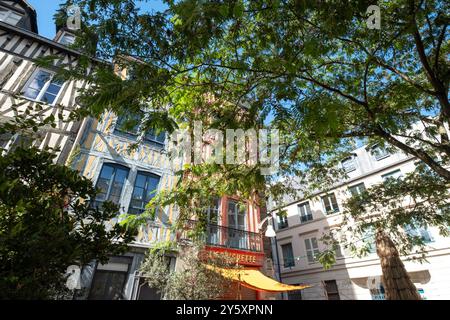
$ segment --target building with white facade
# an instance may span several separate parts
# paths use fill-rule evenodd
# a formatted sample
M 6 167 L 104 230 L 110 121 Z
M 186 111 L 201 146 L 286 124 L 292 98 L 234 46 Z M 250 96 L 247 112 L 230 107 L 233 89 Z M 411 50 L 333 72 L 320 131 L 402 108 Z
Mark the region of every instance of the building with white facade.
M 382 270 L 374 246 L 370 254 L 362 258 L 353 257 L 341 247 L 337 252 L 336 264 L 330 270 L 324 270 L 323 266 L 316 261 L 316 254 L 326 249 L 326 245 L 320 241 L 321 237 L 331 229 L 340 227 L 344 200 L 350 197 L 352 193 L 358 192 L 381 182 L 388 177 L 399 177 L 415 169 L 416 159 L 402 153 L 389 153 L 376 146 L 370 147 L 365 146 L 354 150 L 352 156 L 342 161 L 342 165 L 349 177 L 344 182 L 325 192 L 318 192 L 308 199 L 297 199 L 285 202 L 283 206 L 270 209 L 275 222 L 277 237 L 272 243 L 276 267 L 282 282 L 292 284 L 309 284 L 314 286 L 283 298 L 292 299 L 326 299 L 333 300 L 340 299 L 373 300 L 384 299 L 384 290 L 381 280 Z M 422 264 L 402 258 L 410 277 L 424 299 L 450 299 L 450 239 L 440 236 L 437 229 L 429 228 L 412 231 L 422 236 L 427 245 L 427 261 Z M 287 218 L 280 218 L 276 213 L 282 209 L 287 211 Z

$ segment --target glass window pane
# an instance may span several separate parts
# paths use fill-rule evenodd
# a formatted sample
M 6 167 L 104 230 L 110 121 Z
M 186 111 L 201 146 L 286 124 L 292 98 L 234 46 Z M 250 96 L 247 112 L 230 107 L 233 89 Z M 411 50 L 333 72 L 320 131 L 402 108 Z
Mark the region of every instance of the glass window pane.
M 299 209 L 299 213 L 302 217 L 304 214 L 304 209 L 303 205 L 300 205 L 298 207 Z
M 144 175 L 138 174 L 136 180 L 135 186 L 137 187 L 144 188 L 145 186 L 146 181 L 146 177 Z
M 45 85 L 50 79 L 51 78 L 51 74 L 50 73 L 43 70 L 40 70 L 34 74 L 32 79 L 24 90 L 23 94 L 27 97 L 32 99 L 36 99 L 39 95 L 39 94 Z
M 356 169 L 355 164 L 355 162 L 353 156 L 342 161 L 342 165 L 344 169 L 345 172 L 350 172 Z
M 311 238 L 312 247 L 315 249 L 319 248 L 318 247 L 317 239 L 315 238 Z
M 112 176 L 114 169 L 113 167 L 108 165 L 104 165 L 100 174 L 101 179 L 102 178 L 105 178 L 110 179 Z
M 115 181 L 120 184 L 122 184 L 124 183 L 128 173 L 128 171 L 123 169 L 117 168 L 117 171 L 115 177 Z
M 36 99 L 38 96 L 40 92 L 40 90 L 37 90 L 30 87 L 27 87 L 23 93 L 24 96 L 31 99 Z
M 146 205 L 142 200 L 136 199 L 132 199 L 130 205 L 131 208 L 145 209 L 145 205 Z
M 100 178 L 97 183 L 97 188 L 101 190 L 101 192 L 106 193 L 108 191 L 109 187 L 111 181 L 109 179 L 101 178 Z
M 147 178 L 147 186 L 146 184 L 147 191 L 147 199 L 149 200 L 154 197 L 158 187 L 160 178 L 152 177 L 151 176 Z
M 138 200 L 143 200 L 144 198 L 144 188 L 136 187 L 135 187 L 133 191 L 133 193 L 132 198 Z
M 140 119 L 137 115 L 133 114 L 131 115 L 125 115 L 119 116 L 116 123 L 115 130 L 127 133 L 133 135 L 137 135 L 140 123 Z
M 308 262 L 314 262 L 314 257 L 312 251 L 307 251 L 307 258 Z
M 35 75 L 29 86 L 30 87 L 34 89 L 41 90 L 44 86 L 50 79 L 51 78 L 51 74 L 45 71 L 41 70 L 39 70 Z
M 105 164 L 102 169 L 96 186 L 102 190 L 102 194 L 97 196 L 96 201 L 103 201 L 108 200 L 113 202 L 119 205 L 122 189 L 128 172 L 129 171 L 112 165 Z M 114 176 L 114 183 L 112 180 Z
M 49 93 L 45 93 L 40 100 L 45 103 L 52 104 L 56 98 L 56 95 L 54 95 Z
M 291 243 L 289 243 L 287 244 L 281 245 L 284 263 L 284 267 L 290 267 L 295 265 L 295 264 L 292 247 Z
M 47 89 L 46 92 L 52 94 L 56 96 L 59 92 L 62 86 L 62 83 L 58 82 L 54 81 L 56 82 L 52 82 Z
M 336 198 L 334 194 L 331 194 L 331 199 L 332 207 L 333 211 L 338 211 L 338 206 Z
M 132 197 L 130 204 L 130 213 L 136 214 L 137 213 L 142 213 L 145 209 L 145 207 L 152 197 L 154 197 L 159 183 L 160 178 L 156 176 L 150 174 L 144 173 L 138 173 L 136 178 L 134 187 Z M 137 211 L 131 209 L 133 208 L 141 208 Z
M 310 250 L 311 248 L 311 246 L 310 239 L 305 239 L 305 245 L 307 250 Z
M 238 227 L 241 229 L 245 229 L 245 216 L 241 215 L 238 215 Z

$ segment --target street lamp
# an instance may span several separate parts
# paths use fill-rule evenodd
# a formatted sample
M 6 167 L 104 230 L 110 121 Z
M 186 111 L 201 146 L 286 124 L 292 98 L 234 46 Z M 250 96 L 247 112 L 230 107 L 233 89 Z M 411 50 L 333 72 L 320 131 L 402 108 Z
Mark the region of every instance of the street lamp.
M 272 225 L 273 224 L 268 224 L 268 225 L 265 232 L 265 236 L 271 238 L 277 237 L 274 229 Z M 258 225 L 258 230 L 261 231 L 263 227 L 263 224 L 271 218 L 273 218 L 270 216 L 268 216 L 262 220 Z

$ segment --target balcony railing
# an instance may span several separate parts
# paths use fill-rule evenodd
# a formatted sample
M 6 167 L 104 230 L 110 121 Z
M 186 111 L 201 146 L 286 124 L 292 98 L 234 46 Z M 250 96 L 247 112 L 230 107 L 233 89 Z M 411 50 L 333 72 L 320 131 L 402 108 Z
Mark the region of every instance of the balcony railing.
M 313 220 L 313 218 L 312 214 L 309 214 L 305 215 L 301 215 L 300 217 L 301 223 L 303 223 Z
M 211 246 L 242 250 L 257 252 L 262 252 L 262 236 L 258 233 L 212 224 L 207 224 L 201 238 L 204 240 L 206 244 Z M 178 239 L 188 239 L 187 231 L 192 230 L 198 222 L 192 220 L 187 223 L 186 229 Z

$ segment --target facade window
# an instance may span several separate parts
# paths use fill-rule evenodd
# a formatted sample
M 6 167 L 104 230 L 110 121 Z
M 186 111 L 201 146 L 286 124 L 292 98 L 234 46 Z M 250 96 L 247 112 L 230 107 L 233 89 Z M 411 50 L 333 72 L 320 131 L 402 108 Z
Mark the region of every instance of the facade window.
M 72 34 L 67 32 L 64 32 L 61 37 L 60 37 L 58 42 L 62 44 L 67 46 L 71 45 L 75 43 L 75 35 Z
M 0 21 L 16 26 L 22 18 L 22 15 L 9 9 L 2 6 L 0 6 Z
M 293 291 L 288 291 L 288 300 L 302 300 L 302 295 L 301 290 L 297 290 Z M 302 285 L 300 284 L 295 284 L 298 285 Z
M 335 197 L 334 193 L 332 193 L 321 197 L 326 214 L 330 214 L 334 213 L 339 212 L 339 207 L 337 203 L 336 197 Z
M 350 186 L 348 190 L 349 190 L 350 194 L 353 196 L 361 195 L 366 189 L 364 183 L 359 183 L 359 184 L 352 186 Z
M 104 265 L 100 264 L 97 267 L 92 282 L 88 300 L 119 300 L 124 299 L 123 292 L 127 277 L 128 277 L 128 270 L 131 263 L 132 259 L 128 257 L 112 257 L 110 262 Z
M 136 300 L 162 300 L 162 296 L 158 289 L 150 287 L 147 282 L 145 278 L 140 278 L 139 281 L 138 291 Z
M 383 285 L 379 284 L 381 285 L 376 289 L 370 289 L 370 292 L 372 300 L 385 300 L 385 291 Z
M 205 209 L 205 216 L 207 220 L 208 224 L 207 229 L 208 227 L 207 234 L 207 244 L 216 245 L 220 244 L 220 233 L 221 229 L 219 228 L 220 216 L 220 212 L 221 198 L 216 197 L 211 200 L 211 202 Z
M 288 219 L 286 215 L 278 215 L 278 229 L 283 229 L 288 227 L 289 226 L 288 223 Z
M 95 205 L 100 206 L 105 201 L 110 201 L 116 204 L 120 203 L 121 196 L 124 185 L 128 175 L 129 169 L 125 167 L 115 164 L 104 164 L 100 173 L 97 183 L 97 188 L 101 190 L 97 195 L 95 201 Z
M 281 249 L 283 257 L 284 264 L 283 264 L 285 268 L 287 268 L 295 266 L 295 261 L 292 246 L 291 242 L 287 244 L 281 245 Z
M 336 280 L 327 280 L 329 281 L 324 281 L 324 285 L 326 290 L 328 300 L 340 300 L 340 297 Z
M 353 156 L 347 158 L 342 161 L 341 162 L 343 168 L 346 173 L 356 170 L 356 166 L 355 159 Z
M 205 208 L 205 215 L 209 224 L 219 225 L 220 215 L 220 211 L 221 199 L 217 197 L 214 197 L 211 201 L 209 205 Z
M 141 117 L 137 115 L 130 115 L 126 116 L 119 116 L 115 128 L 115 133 L 124 133 L 136 137 L 139 132 L 139 128 L 141 121 Z M 144 136 L 144 140 L 151 142 L 161 147 L 164 146 L 166 136 L 166 132 L 162 132 L 158 134 L 152 130 L 148 130 Z
M 318 246 L 317 238 L 313 237 L 314 238 L 309 238 L 304 240 L 306 249 L 307 259 L 309 263 L 313 263 L 316 261 L 316 257 L 320 252 Z
M 434 241 L 434 240 L 428 228 L 424 227 L 416 227 L 409 225 L 405 227 L 405 230 L 408 235 L 412 237 L 420 237 L 421 240 L 425 243 L 430 243 Z
M 333 243 L 332 247 L 333 251 L 334 249 L 335 255 L 337 258 L 341 258 L 344 257 L 341 246 L 338 242 L 334 242 L 336 243 Z
M 61 81 L 53 79 L 55 75 L 50 72 L 40 69 L 38 69 L 32 76 L 27 83 L 22 92 L 25 97 L 34 100 L 50 104 L 53 104 L 61 89 L 63 84 Z
M 313 218 L 309 203 L 310 202 L 304 202 L 306 203 L 299 204 L 298 207 L 300 218 L 301 223 L 302 223 L 313 220 Z
M 338 244 L 337 244 L 333 246 L 333 248 L 335 252 L 336 257 L 339 258 L 341 258 L 345 255 L 343 255 L 341 246 Z
M 13 136 L 12 134 L 8 133 L 2 133 L 4 134 L 0 134 L 0 149 L 8 149 L 8 147 Z
M 242 230 L 246 230 L 246 210 L 245 205 L 239 205 L 238 201 L 230 200 L 228 202 L 228 226 L 231 228 Z
M 387 181 L 389 179 L 398 179 L 402 177 L 402 174 L 400 169 L 397 169 L 397 170 L 390 172 L 386 174 L 382 175 L 383 182 Z
M 385 148 L 383 148 L 379 145 L 375 145 L 370 148 L 370 153 L 377 161 L 385 158 L 391 155 L 390 154 Z
M 247 211 L 245 205 L 240 205 L 237 201 L 229 200 L 228 203 L 227 213 L 228 229 L 228 235 L 227 233 L 228 241 L 228 246 L 235 248 L 247 248 L 247 239 L 245 231 L 246 229 L 246 219 Z
M 142 172 L 138 172 L 137 174 L 128 212 L 131 214 L 140 214 L 144 212 L 146 204 L 154 197 L 157 191 L 160 178 L 159 176 L 149 173 Z
M 17 148 L 20 147 L 25 149 L 31 147 L 33 144 L 33 140 L 31 137 L 27 136 L 17 133 L 13 135 L 9 133 L 5 133 L 5 134 L 0 135 L 0 154 L 4 153 L 5 154 L 12 152 Z
M 376 251 L 376 239 L 375 228 L 372 226 L 370 226 L 370 227 L 365 230 L 364 230 L 362 238 L 367 246 L 368 252 L 369 253 L 375 253 Z

